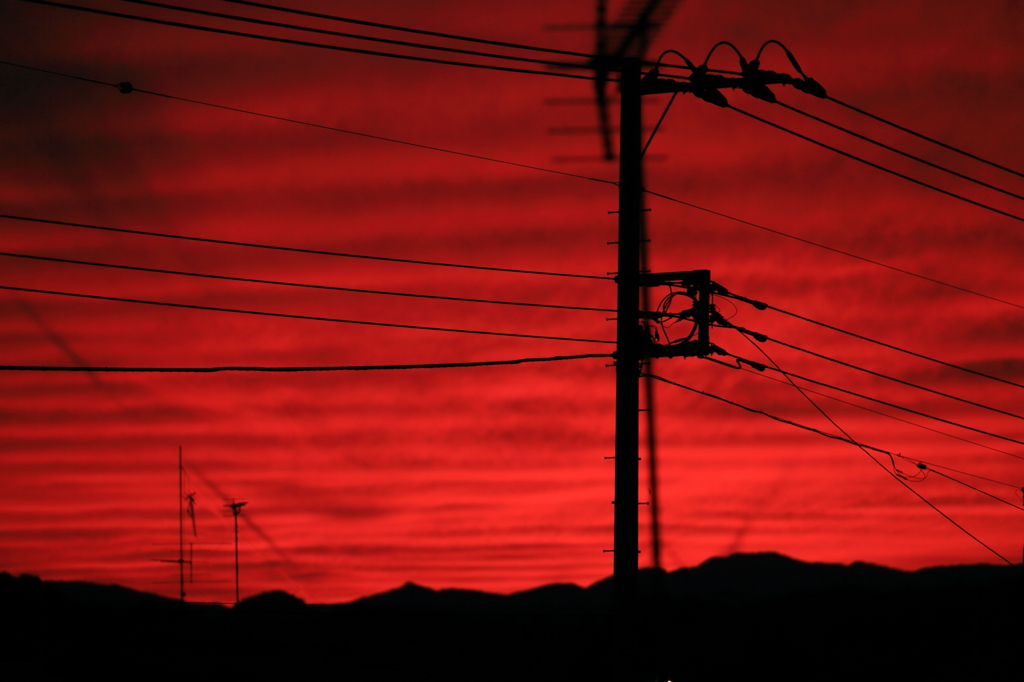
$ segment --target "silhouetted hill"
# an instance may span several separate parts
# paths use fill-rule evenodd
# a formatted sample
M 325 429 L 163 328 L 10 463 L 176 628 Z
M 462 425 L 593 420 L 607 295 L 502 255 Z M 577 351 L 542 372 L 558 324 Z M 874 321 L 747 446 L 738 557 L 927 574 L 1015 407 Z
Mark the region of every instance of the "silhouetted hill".
M 808 598 L 841 591 L 855 591 L 879 596 L 956 589 L 1004 595 L 1019 587 L 1024 579 L 1024 568 L 984 564 L 930 568 L 908 572 L 860 562 L 848 565 L 801 562 L 775 553 L 757 553 L 710 559 L 697 567 L 680 569 L 670 573 L 646 568 L 640 571 L 639 589 L 641 598 L 648 607 L 686 601 L 749 604 L 788 598 Z M 361 599 L 338 607 L 396 612 L 477 613 L 597 613 L 611 608 L 612 582 L 610 577 L 585 588 L 569 584 L 554 584 L 505 596 L 476 591 L 452 589 L 435 590 L 409 583 L 395 590 Z
M 337 677 L 363 680 L 424 679 L 612 679 L 614 640 L 619 623 L 610 613 L 612 586 L 609 578 L 590 586 L 550 585 L 505 596 L 469 590 L 436 590 L 412 584 L 345 604 L 309 605 L 282 591 L 250 597 L 234 608 L 189 604 L 120 587 L 76 582 L 52 582 L 0 573 L 0 607 L 15 631 L 4 640 L 5 679 L 71 679 L 90 672 L 116 676 L 150 675 L 157 670 L 186 677 L 241 676 Z M 638 680 L 671 679 L 779 672 L 797 678 L 890 674 L 955 676 L 978 680 L 1016 671 L 1024 570 L 1019 566 L 953 566 L 907 572 L 861 563 L 847 565 L 802 563 L 776 554 L 747 554 L 709 560 L 700 566 L 671 572 L 641 571 L 641 610 L 629 623 L 638 640 Z

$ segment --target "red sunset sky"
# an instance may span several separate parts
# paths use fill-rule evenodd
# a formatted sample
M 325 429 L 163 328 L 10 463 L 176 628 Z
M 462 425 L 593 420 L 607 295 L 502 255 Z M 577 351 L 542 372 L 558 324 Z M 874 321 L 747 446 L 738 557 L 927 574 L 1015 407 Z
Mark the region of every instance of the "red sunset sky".
M 282 588 L 310 601 L 345 601 L 410 582 L 508 592 L 553 582 L 591 583 L 610 574 L 614 371 L 600 358 L 506 367 L 313 374 L 136 374 L 0 372 L 0 571 L 114 583 L 175 596 L 177 542 L 177 451 L 181 445 L 197 503 L 193 600 L 232 599 L 230 498 L 249 501 L 241 531 L 242 595 Z M 615 186 L 312 128 L 0 65 L 0 201 L 5 215 L 388 257 L 596 275 L 615 270 Z M 996 298 L 979 297 L 653 197 L 648 199 L 653 270 L 706 269 L 728 289 L 792 312 L 951 363 L 1023 384 L 1022 222 L 909 183 L 688 95 L 677 98 L 651 148 L 646 181 L 649 190 Z M 257 41 L 5 0 L 0 3 L 0 60 L 247 110 L 606 180 L 616 179 L 615 164 L 563 159 L 599 154 L 596 134 L 553 134 L 550 129 L 596 125 L 589 81 L 473 69 Z M 406 298 L 211 280 L 0 256 L 0 285 L 292 314 L 582 339 L 558 341 L 293 320 L 0 290 L 0 364 L 93 366 L 346 365 L 463 362 L 610 352 L 615 329 L 607 313 Z M 900 568 L 1001 561 L 907 491 L 859 450 L 668 385 L 657 386 L 665 568 L 675 569 L 734 552 L 777 551 L 805 561 L 867 561 Z M 683 0 L 647 54 L 675 48 L 699 64 L 718 40 L 731 40 L 749 59 L 767 39 L 779 39 L 834 97 L 1011 168 L 1024 168 L 1020 115 L 1024 102 L 1024 8 L 1013 2 L 775 2 Z M 343 287 L 612 309 L 615 285 L 607 281 L 455 269 L 252 249 L 0 219 L 0 252 Z M 1018 562 L 1024 540 L 1022 445 L 816 388 L 904 421 L 811 394 L 842 427 L 863 443 L 960 471 L 940 470 L 1009 504 L 932 473 L 911 487 L 994 550 Z M 592 34 L 549 27 L 593 20 L 593 3 L 584 0 L 504 3 L 281 0 L 285 5 L 415 28 L 585 52 L 593 51 Z M 1012 413 L 1020 411 L 1022 389 L 900 354 L 775 313 L 719 299 L 720 311 L 738 324 L 806 349 Z M 763 348 L 786 370 L 1019 441 L 1024 439 L 1021 419 L 968 406 L 767 343 Z M 696 359 L 658 361 L 658 375 L 832 433 L 834 428 L 793 387 Z M 1024 217 L 1024 202 L 910 161 L 731 90 L 730 103 L 865 158 L 1008 213 Z M 1024 179 L 913 138 L 827 101 L 776 86 L 782 101 L 1013 193 L 1024 194 Z M 68 0 L 72 4 L 176 21 L 405 54 L 426 52 L 235 23 L 112 0 Z M 177 4 L 340 31 L 489 51 L 514 51 L 285 15 L 226 2 Z M 764 359 L 735 331 L 718 329 L 711 340 L 735 355 Z M 793 73 L 781 50 L 768 49 L 763 67 Z M 735 70 L 736 54 L 722 48 L 710 66 Z M 652 124 L 668 99 L 660 95 L 643 107 Z M 647 526 L 643 527 L 641 565 L 649 565 Z

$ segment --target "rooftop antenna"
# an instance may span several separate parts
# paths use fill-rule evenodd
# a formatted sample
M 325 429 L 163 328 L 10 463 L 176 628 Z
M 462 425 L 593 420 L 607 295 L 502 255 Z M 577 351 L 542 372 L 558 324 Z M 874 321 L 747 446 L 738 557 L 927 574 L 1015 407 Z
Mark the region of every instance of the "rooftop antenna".
M 183 548 L 184 526 L 184 473 L 182 448 L 179 444 L 178 461 L 178 476 L 179 482 L 178 494 L 179 508 L 179 556 L 178 560 L 179 568 L 179 577 L 180 599 L 183 604 L 185 600 L 184 575 L 184 557 Z
M 190 542 L 189 559 L 184 558 L 184 527 L 185 503 L 188 499 L 188 514 L 192 520 L 193 535 L 196 535 L 196 530 L 194 510 L 195 492 L 185 493 L 185 489 L 182 447 L 179 445 L 178 460 L 178 484 L 179 520 L 179 557 L 175 559 L 161 559 L 157 561 L 168 563 L 177 563 L 179 567 L 179 599 L 184 604 L 186 595 L 184 569 L 185 564 L 189 564 L 189 583 L 193 581 L 192 561 L 193 557 L 193 543 Z
M 235 579 L 236 595 L 235 604 L 237 605 L 240 600 L 239 581 L 239 563 L 238 540 L 238 517 L 241 512 L 241 508 L 248 503 L 244 501 L 238 502 L 233 500 L 231 503 L 225 505 L 225 507 L 230 509 L 233 515 L 234 521 L 235 557 Z
M 193 533 L 193 538 L 197 537 L 197 533 L 195 513 L 195 503 L 196 493 L 192 491 L 183 495 L 183 499 L 187 500 L 186 514 L 190 517 Z M 189 557 L 188 561 L 189 569 L 189 583 L 193 583 L 193 561 L 194 541 L 189 541 Z

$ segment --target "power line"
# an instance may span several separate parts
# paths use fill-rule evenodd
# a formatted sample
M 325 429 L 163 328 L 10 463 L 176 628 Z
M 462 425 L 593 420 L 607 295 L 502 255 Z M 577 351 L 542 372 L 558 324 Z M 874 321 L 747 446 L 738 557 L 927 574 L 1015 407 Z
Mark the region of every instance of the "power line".
M 655 375 L 645 374 L 653 379 L 729 404 L 749 412 L 767 417 L 775 421 L 802 429 L 830 439 L 836 440 L 854 445 L 862 450 L 874 462 L 901 484 L 935 511 L 976 542 L 1007 563 L 1013 565 L 1010 561 L 979 539 L 925 498 L 916 490 L 911 487 L 898 475 L 891 471 L 867 451 L 871 450 L 893 457 L 902 457 L 902 455 L 864 444 L 853 439 L 826 414 L 830 421 L 846 435 L 840 436 L 822 431 L 818 429 L 782 418 L 763 411 L 752 408 L 716 395 L 687 386 Z
M 909 461 L 915 461 L 928 465 L 928 467 L 950 471 L 982 480 L 992 483 L 1012 488 L 1016 490 L 1022 490 L 1021 486 L 994 479 L 969 472 L 964 471 L 943 465 L 936 464 L 915 458 L 903 457 Z
M 243 109 L 168 94 L 134 87 L 130 84 L 108 82 L 0 60 L 0 64 L 115 88 L 124 92 L 121 87 L 128 85 L 127 92 L 144 94 L 263 118 L 391 143 L 511 166 L 612 185 L 618 185 L 614 181 L 504 160 L 417 143 L 361 132 Z
M 218 312 L 223 312 L 295 319 L 362 325 L 409 329 L 522 338 L 608 344 L 614 344 L 614 341 L 549 336 L 479 330 L 473 330 L 365 321 L 269 312 L 186 304 L 94 295 L 0 285 L 0 289 L 16 291 L 120 302 L 152 305 Z
M 592 59 L 594 55 L 583 53 L 539 47 L 516 43 L 505 42 L 411 28 L 375 22 L 360 20 L 284 7 L 271 4 L 241 0 L 223 0 L 230 3 L 289 13 L 314 18 L 325 19 L 357 25 L 403 32 L 475 43 L 533 51 Z
M 795 383 L 789 373 L 785 372 L 763 348 L 751 338 L 745 335 L 744 338 L 759 352 L 768 360 L 774 370 L 782 374 L 790 386 L 797 390 L 801 395 L 807 401 L 838 430 L 849 439 L 853 440 L 845 429 L 844 429 L 819 405 L 805 393 L 800 386 Z M 878 462 L 864 447 L 858 444 L 858 447 L 874 461 Z M 896 467 L 893 457 L 901 455 L 890 453 L 885 453 L 889 455 L 894 471 Z
M 1024 222 L 1024 217 L 1019 216 L 940 188 L 930 184 L 841 150 L 750 113 L 730 105 L 726 107 L 730 109 L 762 123 L 861 163 L 945 195 L 1009 218 L 1019 221 Z
M 472 154 L 328 126 L 232 107 L 132 87 L 131 91 L 204 106 L 347 134 L 481 160 L 617 186 L 617 182 L 608 180 Z M 694 204 L 667 195 L 644 189 L 648 194 L 802 243 L 858 260 L 902 274 L 1020 309 L 1024 309 L 1022 305 L 900 268 L 846 251 L 819 243 Z M 86 82 L 117 88 L 121 85 L 0 60 L 0 64 L 21 68 Z M 612 279 L 598 276 L 581 276 L 596 279 Z
M 936 506 L 908 484 L 906 475 L 897 470 L 892 453 L 890 457 L 893 467 L 892 471 L 886 467 L 873 456 L 863 444 L 855 443 L 855 445 L 877 465 L 936 512 L 961 531 L 980 545 L 1012 566 L 1012 563 Z M 746 338 L 773 366 L 775 370 L 783 374 L 789 383 L 837 429 L 852 441 L 848 433 L 794 382 L 788 373 L 782 370 L 763 348 L 752 339 Z M 894 456 L 902 458 L 902 454 Z
M 1022 508 L 998 496 L 967 483 L 936 469 L 932 469 L 929 465 L 929 470 L 940 476 L 979 493 L 987 496 L 995 500 L 1012 507 L 1020 511 Z
M 1020 177 L 1024 177 L 1024 173 L 1012 169 L 998 164 L 927 136 L 856 107 L 830 96 L 826 96 L 827 99 L 841 106 L 878 121 L 909 134 L 965 156 Z
M 858 260 L 905 275 L 957 290 L 961 292 L 980 297 L 1020 309 L 1024 309 L 1024 305 L 1019 304 L 930 277 L 894 266 L 804 238 L 771 228 L 678 199 L 674 197 L 645 189 L 644 192 L 653 196 L 758 229 L 808 245 Z
M 413 48 L 446 52 L 471 56 L 475 56 L 566 68 L 585 68 L 585 65 L 578 64 L 476 51 L 375 37 L 358 34 L 346 33 L 237 15 L 210 11 L 145 0 L 121 0 L 127 3 L 160 8 L 222 19 L 226 19 L 260 25 L 321 34 L 325 35 Z
M 14 67 L 58 76 L 75 80 L 117 88 L 117 84 L 81 76 L 63 73 L 7 61 L 0 60 L 0 64 Z
M 997 413 L 1024 420 L 1024 416 L 1020 415 L 926 387 L 849 363 L 761 334 L 767 340 L 782 346 L 852 369 L 926 392 Z M 747 338 L 752 334 L 747 330 L 729 324 L 729 328 L 735 329 Z
M 611 309 L 523 302 L 506 301 L 422 294 L 364 289 L 260 279 L 172 270 L 70 259 L 4 252 L 0 252 L 1 256 L 125 270 L 194 277 L 241 282 L 305 288 L 334 291 L 430 299 L 450 301 L 547 308 L 569 310 L 600 312 L 616 312 Z
M 324 19 L 357 25 L 396 31 L 501 47 L 583 58 L 592 61 L 599 56 L 587 53 L 540 47 L 523 44 L 471 37 L 448 33 L 430 31 L 376 22 L 355 19 L 279 6 L 270 4 L 245 0 L 223 0 L 229 3 L 266 9 L 315 18 Z M 643 61 L 645 65 L 658 65 L 662 68 L 680 69 L 688 71 L 692 69 L 686 65 Z M 717 69 L 706 69 L 710 73 L 741 75 L 742 72 Z M 573 65 L 578 67 L 583 65 Z
M 912 154 L 903 151 L 824 119 L 803 111 L 777 100 L 776 104 L 784 108 L 838 130 L 847 134 L 918 162 L 968 181 L 1014 198 L 1024 200 L 1024 196 L 1015 193 L 990 184 L 932 162 Z
M 229 372 L 261 372 L 284 373 L 310 372 L 364 371 L 405 370 L 459 368 L 511 365 L 531 363 L 563 361 L 590 358 L 609 358 L 611 354 L 582 354 L 578 355 L 526 358 L 508 360 L 469 362 L 414 364 L 387 365 L 329 366 L 301 366 L 279 367 L 244 366 L 196 367 L 91 367 L 67 366 L 0 365 L 0 371 L 65 372 L 153 373 L 206 373 Z
M 804 392 L 811 393 L 846 405 L 925 430 L 935 433 L 1005 455 L 1017 457 L 1012 453 L 943 431 L 914 422 L 852 402 L 818 391 L 809 388 L 801 387 Z M 789 382 L 765 375 L 764 373 L 743 367 L 738 367 L 724 363 L 718 363 L 733 369 L 739 369 L 753 376 L 788 386 Z
M 494 267 L 376 256 L 295 247 L 190 236 L 79 223 L 6 214 L 0 214 L 0 218 L 120 233 L 224 245 L 318 255 L 411 264 L 524 274 L 605 280 L 612 280 L 612 277 Z
M 813 384 L 825 387 L 890 407 L 938 421 L 989 436 L 1020 445 L 1024 445 L 1024 441 L 1018 440 L 935 416 L 896 404 L 891 403 L 830 384 L 812 379 L 790 372 L 783 372 L 788 376 L 803 380 Z M 736 355 L 727 354 L 739 361 L 755 367 L 764 367 L 770 370 L 783 373 L 778 369 L 756 363 Z M 1018 459 L 1024 459 L 1024 456 L 1016 455 L 1010 455 Z
M 265 41 L 351 53 L 438 64 L 507 72 L 591 81 L 595 80 L 594 76 L 571 74 L 553 71 L 543 71 L 440 59 L 361 49 L 243 32 L 159 19 L 72 5 L 45 0 L 22 0 L 25 2 L 107 16 L 178 28 L 231 36 L 251 38 Z
M 906 420 L 899 419 L 883 413 L 835 398 L 797 385 L 792 379 L 768 354 L 760 345 L 750 338 L 746 336 L 746 340 L 758 350 L 774 367 L 778 371 L 787 379 L 783 381 L 772 379 L 771 380 L 791 386 L 797 390 L 806 399 L 824 416 L 835 426 L 845 434 L 846 432 L 816 403 L 806 394 L 813 393 L 850 405 L 864 409 L 871 412 L 896 419 L 912 425 L 919 426 L 928 430 L 972 443 L 976 445 L 981 445 L 971 441 L 953 436 L 944 432 L 915 424 Z M 1017 489 L 1024 490 L 1019 486 L 1001 481 L 959 470 L 954 468 L 936 464 L 915 458 L 910 458 L 898 453 L 894 456 L 913 463 L 921 469 L 928 470 L 921 465 L 926 465 L 951 471 Z M 962 483 L 955 478 L 947 477 L 970 488 L 978 490 L 967 484 Z M 996 450 L 996 451 L 1013 456 L 1012 453 Z M 994 498 L 1004 502 L 1002 498 Z M 893 465 L 895 469 L 895 461 Z
M 743 297 L 738 297 L 730 293 L 719 293 L 721 295 L 753 304 L 762 305 L 767 309 L 855 338 L 918 358 L 981 377 L 1020 388 L 1024 388 L 1024 384 L 1020 384 L 1009 380 L 934 358 L 846 330 L 758 301 L 754 302 Z
M 664 198 L 681 203 L 692 206 L 699 209 L 703 210 L 707 210 L 700 207 L 694 206 L 691 204 L 686 204 L 686 202 L 682 202 L 673 198 L 651 192 L 651 193 Z M 90 79 L 80 79 L 90 82 L 108 85 L 114 85 L 116 84 L 104 83 L 101 81 L 97 81 Z M 768 228 L 764 228 L 761 226 L 753 225 L 759 227 L 763 229 L 767 229 L 770 231 L 775 232 L 784 236 L 792 236 L 784 234 L 786 233 L 781 233 L 777 231 L 771 230 Z M 859 258 L 863 260 L 867 260 L 851 254 L 843 252 L 839 252 L 852 257 Z M 715 213 L 724 217 L 727 217 L 734 220 L 738 220 L 730 216 L 726 216 L 723 214 L 717 213 L 712 211 L 712 213 Z M 965 371 L 970 371 L 976 374 L 979 374 L 983 376 L 988 376 L 981 373 L 975 372 L 972 370 L 967 370 L 964 368 L 958 368 L 961 369 L 965 369 Z M 936 280 L 929 280 L 932 281 L 949 286 L 953 286 L 946 283 Z M 819 244 L 815 244 L 812 242 L 807 242 L 817 246 L 828 249 L 831 247 L 825 247 Z M 158 93 L 146 93 L 149 94 L 157 94 L 161 96 L 169 97 L 173 98 L 175 97 L 171 96 L 161 95 Z M 970 293 L 974 293 L 978 295 L 984 296 L 987 298 L 993 298 L 981 294 L 977 294 L 977 292 L 968 292 Z M 585 179 L 601 181 L 597 179 L 593 178 L 585 178 Z M 543 273 L 546 274 L 566 274 L 564 273 Z M 457 267 L 476 267 L 474 266 L 454 266 Z M 497 160 L 491 159 L 487 160 L 502 162 Z M 602 181 L 611 184 L 615 184 L 608 181 Z M 547 169 L 543 169 L 535 168 L 538 170 L 549 170 Z M 878 264 L 884 267 L 889 267 L 882 264 Z M 915 273 L 905 273 L 908 274 L 915 275 Z M 163 236 L 173 236 L 171 235 L 160 235 Z M 453 265 L 451 264 L 440 264 L 443 265 Z M 4 216 L 7 217 L 13 217 L 18 218 L 13 216 Z M 58 75 L 67 75 L 65 74 L 55 74 Z M 69 76 L 73 78 L 77 78 L 78 77 Z M 350 131 L 341 131 L 344 132 L 352 132 Z M 244 112 L 247 113 L 254 113 L 252 112 Z M 439 150 L 442 151 L 449 151 L 447 150 Z M 210 240 L 202 240 L 205 241 L 212 241 Z M 1000 379 L 993 377 L 989 377 L 991 378 Z M 31 67 L 24 67 L 27 68 L 33 68 Z M 50 73 L 56 73 L 54 72 L 47 72 Z M 217 105 L 210 105 L 213 106 L 219 106 Z M 582 176 L 575 176 L 578 177 L 584 177 Z M 180 98 L 174 98 L 176 99 L 182 99 Z M 240 109 L 235 111 L 241 111 Z M 281 120 L 287 120 L 286 118 Z M 291 122 L 297 122 L 296 120 Z M 482 158 L 481 156 L 476 158 Z M 556 170 L 551 172 L 557 172 Z M 752 223 L 746 223 L 752 225 Z M 834 248 L 829 250 L 835 250 Z M 433 262 L 428 264 L 434 264 Z M 930 279 L 929 277 L 924 279 Z M 958 286 L 953 288 L 959 288 Z M 998 298 L 993 300 L 999 300 Z M 957 366 L 951 365 L 949 365 L 955 367 Z M 20 65 L 14 65 L 17 66 L 22 66 Z M 188 101 L 193 101 L 191 100 L 185 100 Z M 278 118 L 276 117 L 270 117 L 273 118 Z M 360 134 L 358 133 L 352 133 L 355 134 Z M 395 141 L 393 140 L 387 140 L 390 141 Z M 747 222 L 745 221 L 739 221 L 742 222 Z M 135 232 L 140 232 L 138 231 L 132 231 Z M 800 240 L 803 241 L 808 241 L 806 240 Z M 350 254 L 344 254 L 347 255 L 352 255 Z M 535 274 L 540 274 L 538 273 L 532 273 Z M 926 357 L 924 356 L 918 356 L 921 357 Z M 948 363 L 942 363 L 945 364 L 950 364 Z M 1008 383 L 1013 383 L 1011 382 L 1005 382 Z M 205 102 L 201 104 L 206 104 Z M 219 108 L 224 108 L 223 106 Z M 301 121 L 297 123 L 302 123 Z M 153 234 L 152 232 L 148 234 Z M 407 260 L 403 262 L 408 262 Z M 868 262 L 873 262 L 872 260 Z M 904 270 L 900 272 L 905 272 Z M 1013 303 L 1009 305 L 1014 305 Z M 864 338 L 863 336 L 859 338 Z M 907 350 L 903 352 L 908 352 Z M 261 114 L 256 114 L 259 115 Z M 156 236 L 158 235 L 153 235 Z M 798 239 L 800 238 L 795 238 Z M 608 278 L 603 278 L 606 279 Z M 963 290 L 966 291 L 968 290 Z M 1004 302 L 1006 301 L 1001 301 Z M 807 318 L 802 318 L 805 319 Z M 898 349 L 901 350 L 903 349 Z
M 717 400 L 744 410 L 748 412 L 761 415 L 778 422 L 799 428 L 833 440 L 841 441 L 862 447 L 890 456 L 895 456 L 895 453 L 872 446 L 859 443 L 851 438 L 828 433 L 815 428 L 785 419 L 760 410 L 755 409 L 714 394 L 699 390 L 664 378 L 653 374 L 643 373 L 642 376 L 647 376 L 653 379 Z

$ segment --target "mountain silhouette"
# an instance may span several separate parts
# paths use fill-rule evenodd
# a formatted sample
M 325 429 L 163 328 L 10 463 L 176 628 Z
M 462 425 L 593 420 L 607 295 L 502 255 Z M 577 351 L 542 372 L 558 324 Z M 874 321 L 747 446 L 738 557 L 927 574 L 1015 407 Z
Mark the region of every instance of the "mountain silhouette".
M 0 575 L 0 603 L 13 629 L 4 639 L 7 679 L 64 679 L 94 672 L 107 676 L 174 675 L 206 677 L 243 675 L 367 679 L 614 680 L 615 633 L 620 625 L 611 613 L 612 580 L 604 579 L 588 587 L 557 583 L 508 595 L 457 589 L 434 589 L 409 583 L 390 591 L 342 604 L 309 604 L 280 590 L 250 597 L 234 607 L 185 603 L 117 586 L 50 581 L 4 573 Z M 660 680 L 774 672 L 797 678 L 892 674 L 958 676 L 979 680 L 1016 671 L 1024 570 L 1021 566 L 949 566 L 908 572 L 862 563 L 849 565 L 805 563 L 776 554 L 738 554 L 667 573 L 648 569 L 640 573 L 640 611 L 631 626 L 639 641 L 635 679 Z

